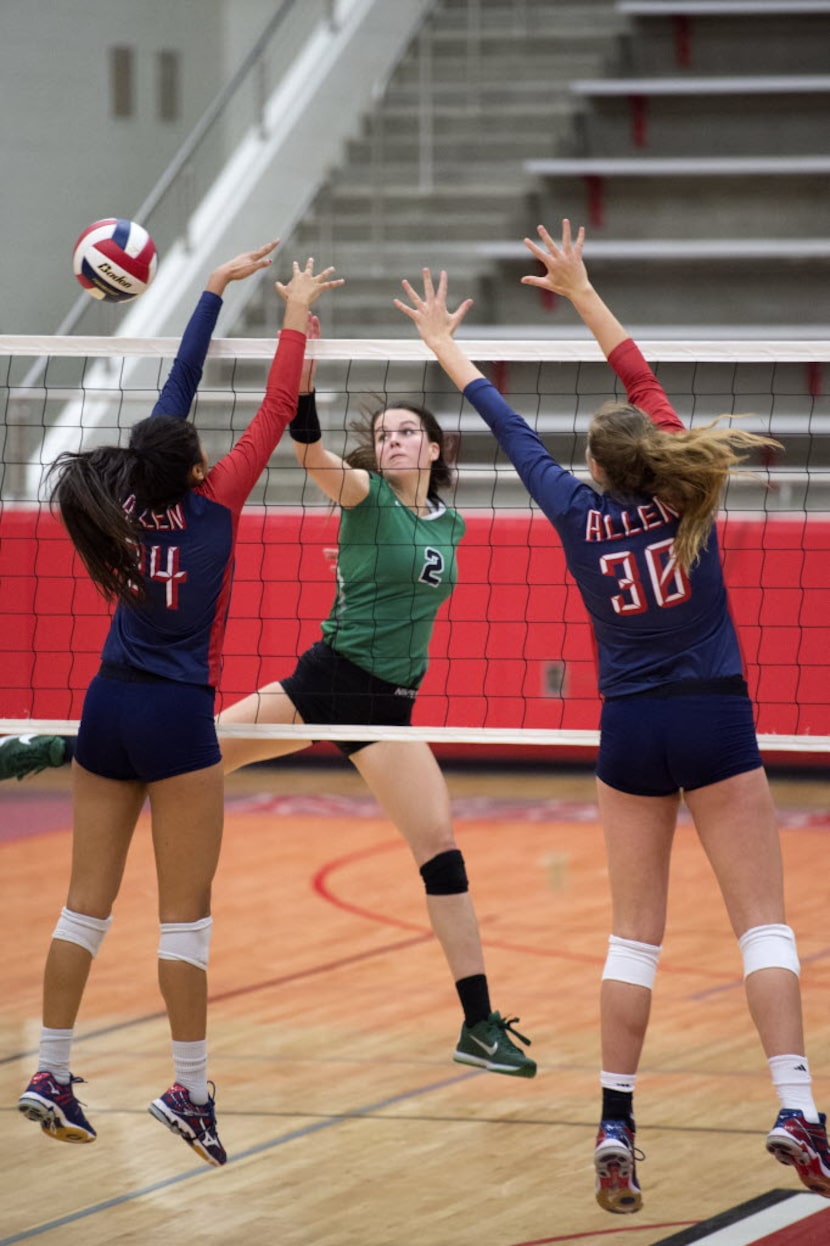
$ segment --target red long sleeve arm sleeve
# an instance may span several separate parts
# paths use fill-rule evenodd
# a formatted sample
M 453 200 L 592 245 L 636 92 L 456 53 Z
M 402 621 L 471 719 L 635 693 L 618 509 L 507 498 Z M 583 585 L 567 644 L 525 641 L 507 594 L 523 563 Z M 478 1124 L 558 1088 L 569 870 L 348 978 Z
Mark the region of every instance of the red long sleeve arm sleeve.
M 214 500 L 236 511 L 240 510 L 280 440 L 287 425 L 295 415 L 306 340 L 305 334 L 295 330 L 283 330 L 280 334 L 278 347 L 270 369 L 263 401 L 250 424 L 229 453 L 214 465 L 200 491 Z
M 685 427 L 669 401 L 665 391 L 634 341 L 628 338 L 615 348 L 608 357 L 609 363 L 625 387 L 628 401 L 645 412 L 659 428 L 669 432 L 684 431 Z

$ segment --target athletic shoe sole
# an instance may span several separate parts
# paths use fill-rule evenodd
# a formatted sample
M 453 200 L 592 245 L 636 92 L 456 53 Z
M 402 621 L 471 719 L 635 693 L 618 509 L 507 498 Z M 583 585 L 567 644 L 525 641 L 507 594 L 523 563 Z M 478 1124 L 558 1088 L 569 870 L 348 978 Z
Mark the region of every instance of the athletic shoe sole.
M 596 1193 L 596 1199 L 600 1207 L 609 1212 L 617 1214 L 634 1214 L 642 1208 L 642 1196 L 640 1191 L 632 1187 L 633 1171 L 633 1163 L 630 1153 L 626 1148 L 609 1146 L 594 1154 L 594 1165 L 597 1177 L 602 1183 Z
M 27 1119 L 40 1123 L 43 1131 L 47 1136 L 56 1140 L 71 1143 L 90 1143 L 96 1140 L 97 1135 L 67 1121 L 51 1101 L 33 1093 L 27 1093 L 22 1096 L 18 1103 L 18 1109 Z
M 821 1171 L 820 1161 L 787 1132 L 783 1131 L 772 1131 L 767 1140 L 766 1149 L 778 1162 L 795 1168 L 802 1183 L 808 1190 L 830 1198 L 830 1178 Z
M 536 1075 L 536 1066 L 532 1065 L 517 1067 L 513 1065 L 502 1064 L 456 1050 L 452 1058 L 454 1062 L 481 1068 L 489 1071 L 512 1076 L 531 1078 Z
M 151 1103 L 148 1110 L 152 1116 L 186 1141 L 191 1148 L 207 1163 L 218 1168 L 221 1164 L 204 1147 L 189 1126 L 174 1113 L 159 1099 Z

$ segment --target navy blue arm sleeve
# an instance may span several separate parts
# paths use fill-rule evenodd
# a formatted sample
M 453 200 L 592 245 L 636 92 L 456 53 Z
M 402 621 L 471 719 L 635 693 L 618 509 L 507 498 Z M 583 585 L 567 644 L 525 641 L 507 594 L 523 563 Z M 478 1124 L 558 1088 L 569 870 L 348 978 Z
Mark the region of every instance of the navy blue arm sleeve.
M 158 400 L 153 408 L 152 415 L 169 415 L 187 418 L 200 381 L 205 360 L 222 302 L 221 296 L 204 290 L 184 332 L 176 358 Z
M 477 378 L 464 388 L 464 396 L 485 420 L 515 468 L 529 494 L 553 523 L 567 512 L 574 498 L 584 487 L 575 477 L 558 463 L 544 446 L 536 432 L 507 403 L 492 383 L 482 378 Z

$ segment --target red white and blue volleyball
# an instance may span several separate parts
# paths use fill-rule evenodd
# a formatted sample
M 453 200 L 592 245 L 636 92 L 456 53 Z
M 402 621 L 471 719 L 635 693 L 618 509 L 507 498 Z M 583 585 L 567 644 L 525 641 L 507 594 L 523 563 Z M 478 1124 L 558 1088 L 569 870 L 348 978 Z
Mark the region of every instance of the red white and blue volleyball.
M 78 237 L 73 250 L 73 271 L 81 286 L 93 298 L 110 302 L 126 302 L 137 298 L 148 288 L 155 276 L 158 260 L 155 244 L 144 227 L 129 219 L 107 218 L 92 223 Z

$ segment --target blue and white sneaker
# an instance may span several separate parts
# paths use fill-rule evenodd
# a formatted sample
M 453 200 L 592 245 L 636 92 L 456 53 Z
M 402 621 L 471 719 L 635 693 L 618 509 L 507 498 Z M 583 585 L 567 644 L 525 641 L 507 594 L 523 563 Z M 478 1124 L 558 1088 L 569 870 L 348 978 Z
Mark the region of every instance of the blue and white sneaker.
M 634 1147 L 635 1132 L 622 1121 L 608 1119 L 600 1122 L 594 1154 L 594 1164 L 596 1176 L 596 1199 L 600 1207 L 609 1212 L 620 1214 L 630 1214 L 639 1211 L 642 1205 L 642 1197 L 636 1174 L 636 1159 L 644 1159 L 645 1155 Z
M 71 1075 L 69 1083 L 60 1083 L 49 1071 L 38 1071 L 18 1101 L 18 1109 L 28 1119 L 38 1122 L 46 1135 L 56 1140 L 73 1143 L 88 1143 L 96 1140 L 96 1132 L 87 1120 L 73 1090 L 73 1084 L 82 1083 L 85 1079 Z
M 149 1112 L 172 1131 L 178 1134 L 211 1166 L 223 1166 L 227 1160 L 227 1154 L 218 1137 L 215 1112 L 215 1086 L 211 1083 L 214 1092 L 206 1104 L 194 1104 L 187 1089 L 178 1083 L 174 1083 L 164 1094 L 151 1103 Z
M 826 1115 L 821 1113 L 817 1124 L 808 1122 L 801 1111 L 796 1109 L 782 1109 L 766 1139 L 766 1150 L 781 1163 L 795 1167 L 802 1184 L 809 1190 L 830 1199 L 830 1154 L 826 1129 Z

